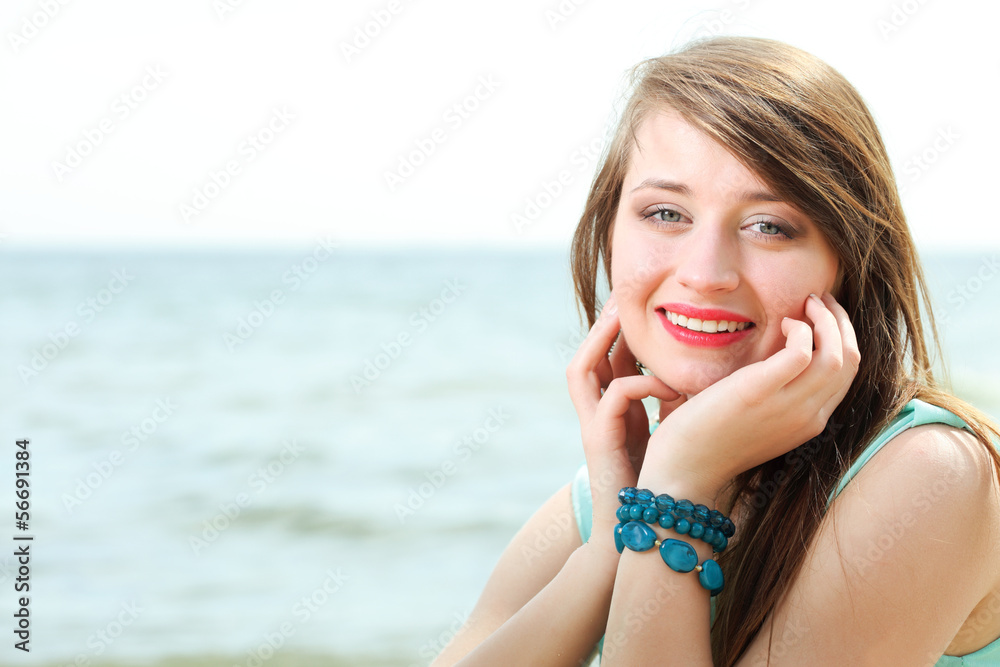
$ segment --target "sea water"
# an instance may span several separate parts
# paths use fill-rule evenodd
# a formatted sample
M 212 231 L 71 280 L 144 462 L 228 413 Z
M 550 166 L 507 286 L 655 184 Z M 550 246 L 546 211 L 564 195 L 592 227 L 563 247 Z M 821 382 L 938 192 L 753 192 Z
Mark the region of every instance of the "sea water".
M 425 665 L 470 611 L 498 557 L 518 528 L 582 463 L 578 422 L 566 390 L 565 368 L 582 337 L 565 250 L 503 251 L 478 250 L 332 251 L 319 245 L 279 251 L 6 251 L 0 262 L 5 440 L 9 534 L 32 534 L 30 579 L 31 649 L 18 664 L 53 665 Z M 1000 415 L 996 331 L 1000 324 L 1000 281 L 994 254 L 928 257 L 926 265 L 956 392 L 996 417 Z M 13 517 L 14 439 L 30 438 L 30 530 L 15 531 Z M 0 597 L 9 619 L 14 609 L 17 566 L 11 545 L 0 558 Z

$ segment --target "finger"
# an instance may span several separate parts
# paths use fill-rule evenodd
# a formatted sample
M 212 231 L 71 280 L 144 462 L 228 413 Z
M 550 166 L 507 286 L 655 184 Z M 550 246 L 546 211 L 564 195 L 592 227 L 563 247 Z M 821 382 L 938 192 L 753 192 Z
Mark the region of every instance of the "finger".
M 823 301 L 837 321 L 842 344 L 843 365 L 839 373 L 840 381 L 834 385 L 834 390 L 826 406 L 827 413 L 831 414 L 844 398 L 852 385 L 860 364 L 861 357 L 854 329 L 846 310 L 829 294 L 824 294 Z
M 846 309 L 828 292 L 823 295 L 822 299 L 837 321 L 841 337 L 845 364 L 852 369 L 852 373 L 856 373 L 861 358 L 855 330 Z
M 840 371 L 843 365 L 843 341 L 837 319 L 824 302 L 816 294 L 811 294 L 806 300 L 805 314 L 814 322 L 814 335 L 816 351 L 813 367 L 821 373 L 836 373 Z
M 843 368 L 843 343 L 837 319 L 822 300 L 816 294 L 810 294 L 805 303 L 805 314 L 813 323 L 814 349 L 809 367 L 795 379 L 796 389 L 807 396 L 811 405 L 825 405 L 839 390 L 842 383 L 840 373 Z
M 659 421 L 663 421 L 667 416 L 681 405 L 687 400 L 687 396 L 683 395 L 679 395 L 677 399 L 673 400 L 665 400 L 661 399 L 658 417 Z
M 809 366 L 784 389 L 793 390 L 800 396 L 799 407 L 804 413 L 815 414 L 822 423 L 820 429 L 825 425 L 826 419 L 843 397 L 850 382 L 851 373 L 844 373 L 844 357 L 843 342 L 839 324 L 836 317 L 821 298 L 814 294 L 810 294 L 805 303 L 805 314 L 813 323 L 812 330 L 815 348 Z
M 579 415 L 592 411 L 600 400 L 602 387 L 606 387 L 613 380 L 613 373 L 607 354 L 620 329 L 615 301 L 611 298 L 605 305 L 598 319 L 592 327 L 572 358 L 566 372 L 571 399 Z
M 786 343 L 784 349 L 778 352 L 789 351 L 791 356 L 793 350 L 799 362 L 803 364 L 803 358 L 807 356 L 809 358 L 804 363 L 811 361 L 814 342 L 813 337 L 813 329 L 807 323 L 791 318 L 785 317 L 782 323 L 782 331 L 786 336 Z
M 611 362 L 611 356 L 622 337 L 616 306 L 610 299 L 605 305 L 599 317 L 578 350 L 578 354 L 583 350 L 583 364 L 593 364 L 593 369 L 597 377 L 597 398 L 599 399 L 601 392 L 614 379 L 615 375 Z
M 793 380 L 801 375 L 809 365 L 812 359 L 813 339 L 812 327 L 804 322 L 785 317 L 782 322 L 781 329 L 786 338 L 785 347 L 764 361 L 740 369 L 737 373 L 746 372 L 752 375 L 752 380 L 744 385 L 751 388 L 752 394 L 743 393 L 742 398 L 748 404 L 755 405 L 765 398 L 772 395 Z
M 640 401 L 644 398 L 653 397 L 668 401 L 673 401 L 679 398 L 680 394 L 654 376 L 637 375 L 616 378 L 612 381 L 599 404 L 597 411 L 597 417 L 605 422 L 607 431 L 615 428 L 614 421 L 624 416 L 633 402 Z
M 806 313 L 815 324 L 816 350 L 811 367 L 799 377 L 803 382 L 795 388 L 806 397 L 800 404 L 801 409 L 806 413 L 814 410 L 816 418 L 812 425 L 813 434 L 819 433 L 827 424 L 828 420 L 846 395 L 855 377 L 860 359 L 855 333 L 846 310 L 827 292 L 821 298 L 811 294 L 807 300 Z
M 640 374 L 636 366 L 637 360 L 628 345 L 624 335 L 620 335 L 615 346 L 610 355 L 610 362 L 614 377 L 621 377 Z

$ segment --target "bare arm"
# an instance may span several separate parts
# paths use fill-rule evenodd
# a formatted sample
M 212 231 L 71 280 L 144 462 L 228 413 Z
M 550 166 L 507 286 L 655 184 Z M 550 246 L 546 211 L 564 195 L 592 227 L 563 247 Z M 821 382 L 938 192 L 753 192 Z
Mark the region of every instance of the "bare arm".
M 594 648 L 604 631 L 618 556 L 613 546 L 582 545 L 572 510 L 569 484 L 554 494 L 529 520 L 506 548 L 466 624 L 433 663 L 432 667 L 509 664 L 578 665 Z
M 996 559 L 1000 505 L 1000 492 L 992 462 L 971 434 L 943 425 L 915 427 L 894 438 L 854 479 L 832 505 L 810 545 L 805 563 L 786 596 L 778 603 L 736 667 L 876 665 L 933 665 L 948 648 L 964 654 L 978 649 L 995 637 L 995 633 L 968 646 L 956 647 L 952 641 L 972 611 L 1000 581 L 1000 564 Z M 621 558 L 605 645 L 604 664 L 711 665 L 706 591 L 700 590 L 692 575 L 672 572 L 654 554 L 628 553 Z
M 787 596 L 773 612 L 739 664 L 743 666 L 763 664 L 769 654 L 771 665 L 811 664 L 816 665 L 931 665 L 944 653 L 967 617 L 989 590 L 996 587 L 1000 571 L 996 557 L 1000 499 L 992 464 L 980 444 L 969 434 L 942 424 L 912 428 L 892 440 L 872 459 L 834 502 L 809 550 L 804 566 Z M 982 645 L 958 651 L 969 653 Z
M 655 378 L 639 375 L 635 359 L 624 340 L 608 355 L 620 327 L 612 297 L 567 369 L 567 379 L 574 406 L 580 419 L 583 445 L 590 477 L 594 539 L 582 545 L 573 515 L 569 487 L 564 487 L 533 516 L 505 550 L 466 626 L 432 665 L 436 667 L 455 665 L 579 665 L 592 651 L 605 630 L 619 558 L 613 540 L 618 489 L 634 484 L 649 436 L 648 416 L 640 400 L 648 395 L 673 402 L 680 395 Z M 548 547 L 540 549 L 532 542 L 555 526 L 563 528 Z
M 919 426 L 892 439 L 831 505 L 807 551 L 803 567 L 737 665 L 741 667 L 796 665 L 931 665 L 946 650 L 970 613 L 997 584 L 996 531 L 1000 502 L 992 462 L 973 436 L 946 425 Z M 793 320 L 783 321 L 787 348 L 766 360 L 743 368 L 716 383 L 672 413 L 651 440 L 640 479 L 640 487 L 672 490 L 710 505 L 728 472 L 788 451 L 787 442 L 804 442 L 798 429 L 818 429 L 841 399 L 859 360 L 853 330 L 842 308 L 826 294 L 823 301 L 809 297 L 805 311 L 814 324 L 814 332 Z M 630 553 L 621 558 L 612 601 L 606 648 L 607 664 L 712 665 L 705 591 L 698 591 L 692 575 L 679 575 L 656 561 L 655 554 Z M 626 615 L 645 603 L 651 612 L 616 657 L 607 655 L 608 645 L 626 625 Z M 673 589 L 669 604 L 647 604 L 643 589 L 660 584 Z M 768 431 L 753 433 L 753 424 L 763 424 Z M 717 480 L 702 473 L 721 470 Z M 786 414 L 766 415 L 775 408 Z

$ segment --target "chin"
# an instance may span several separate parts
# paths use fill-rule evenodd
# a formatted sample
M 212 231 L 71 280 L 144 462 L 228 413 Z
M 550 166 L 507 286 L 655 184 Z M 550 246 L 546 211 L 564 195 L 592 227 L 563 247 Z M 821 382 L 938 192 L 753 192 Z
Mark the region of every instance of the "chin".
M 692 397 L 742 368 L 768 357 L 780 350 L 783 345 L 777 341 L 772 345 L 774 349 L 762 354 L 759 350 L 759 345 L 753 344 L 726 351 L 721 349 L 696 349 L 678 345 L 672 345 L 670 341 L 649 346 L 648 341 L 643 341 L 635 346 L 642 349 L 632 350 L 649 372 L 679 393 Z
M 735 368 L 721 368 L 706 364 L 678 366 L 674 364 L 669 367 L 665 363 L 663 368 L 659 369 L 657 364 L 645 364 L 649 371 L 659 379 L 676 391 L 692 397 L 735 371 Z

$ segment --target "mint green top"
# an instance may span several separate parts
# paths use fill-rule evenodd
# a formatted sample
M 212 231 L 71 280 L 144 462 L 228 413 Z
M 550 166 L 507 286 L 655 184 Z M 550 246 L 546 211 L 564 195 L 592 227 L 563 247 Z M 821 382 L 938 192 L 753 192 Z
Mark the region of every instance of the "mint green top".
M 869 444 L 835 487 L 828 500 L 828 505 L 839 494 L 869 460 L 891 439 L 908 428 L 927 424 L 940 423 L 967 429 L 965 422 L 951 412 L 939 407 L 914 399 L 909 402 L 895 419 Z M 585 464 L 577 472 L 571 486 L 573 510 L 582 541 L 586 543 L 592 531 L 592 504 L 587 469 Z M 1000 664 L 1000 638 L 977 651 L 963 656 L 944 655 L 936 662 L 934 667 L 995 667 Z M 711 598 L 712 622 L 715 617 L 715 598 Z M 595 651 L 599 653 L 603 647 L 603 637 Z

